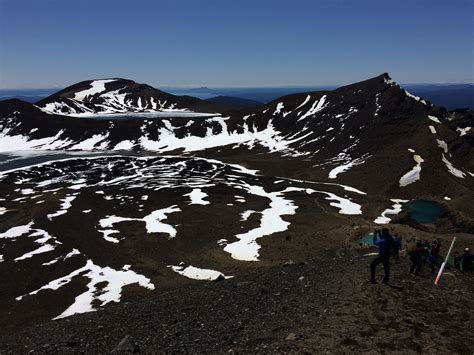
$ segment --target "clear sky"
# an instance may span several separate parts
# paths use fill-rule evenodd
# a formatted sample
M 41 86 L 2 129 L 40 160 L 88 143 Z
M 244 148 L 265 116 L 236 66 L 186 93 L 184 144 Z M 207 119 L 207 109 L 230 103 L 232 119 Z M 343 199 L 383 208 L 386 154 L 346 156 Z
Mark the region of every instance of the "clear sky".
M 234 87 L 294 85 L 336 85 L 349 83 L 387 72 L 399 83 L 454 83 L 474 81 L 474 0 L 183 0 L 155 1 L 147 0 L 0 0 L 0 88 L 22 88 L 61 87 L 92 78 L 123 77 L 157 86 L 197 86 Z

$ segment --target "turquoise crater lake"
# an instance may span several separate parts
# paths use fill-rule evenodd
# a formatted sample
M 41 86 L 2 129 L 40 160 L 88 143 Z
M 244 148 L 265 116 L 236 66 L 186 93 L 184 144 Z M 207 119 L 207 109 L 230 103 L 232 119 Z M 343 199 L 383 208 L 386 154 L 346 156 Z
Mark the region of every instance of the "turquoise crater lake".
M 411 218 L 418 223 L 423 224 L 431 224 L 435 223 L 440 216 L 446 212 L 446 208 L 440 204 L 436 202 L 427 200 L 413 200 L 402 204 L 402 212 L 408 212 Z M 371 232 L 363 235 L 359 240 L 359 244 L 366 245 L 373 245 L 373 232 Z

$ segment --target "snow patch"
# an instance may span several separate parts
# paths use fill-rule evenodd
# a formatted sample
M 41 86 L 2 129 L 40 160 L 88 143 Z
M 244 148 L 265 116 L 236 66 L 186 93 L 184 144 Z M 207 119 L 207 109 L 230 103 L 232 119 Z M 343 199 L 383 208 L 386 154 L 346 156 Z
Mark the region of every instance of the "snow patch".
M 280 114 L 282 109 L 284 108 L 284 104 L 281 102 L 279 102 L 276 107 L 275 111 L 274 111 L 273 115 Z
M 208 202 L 203 199 L 209 196 L 200 189 L 201 188 L 195 188 L 197 189 L 193 189 L 192 192 L 189 193 L 184 195 L 185 196 L 189 196 L 191 200 L 190 204 L 206 205 L 210 204 L 209 200 Z
M 51 220 L 54 218 L 64 214 L 68 212 L 66 211 L 72 206 L 71 202 L 77 197 L 74 195 L 70 195 L 72 196 L 67 196 L 63 199 L 61 199 L 62 203 L 59 210 L 56 212 L 52 214 L 48 214 L 47 217 L 50 221 Z
M 451 174 L 459 178 L 464 178 L 466 174 L 460 170 L 454 167 L 451 162 L 450 163 L 443 152 L 442 156 L 442 160 L 445 164 Z
M 88 290 L 76 297 L 74 303 L 54 319 L 64 318 L 75 314 L 95 311 L 94 305 L 98 303 L 100 307 L 112 302 L 119 302 L 120 300 L 123 287 L 133 284 L 137 284 L 150 290 L 154 290 L 154 286 L 149 279 L 142 275 L 138 274 L 131 270 L 116 270 L 112 268 L 99 266 L 89 259 L 84 266 L 63 277 L 54 280 L 34 291 L 16 298 L 18 302 L 28 295 L 34 295 L 44 290 L 56 290 L 69 283 L 77 276 L 86 277 L 91 280 L 87 285 Z M 101 287 L 105 283 L 106 287 Z
M 31 230 L 31 226 L 33 225 L 33 221 L 31 221 L 31 222 L 25 225 L 16 226 L 9 229 L 5 232 L 4 233 L 0 233 L 0 239 L 5 238 L 9 239 L 12 238 L 16 238 L 21 236 L 27 233 Z
M 351 161 L 342 165 L 338 166 L 334 168 L 329 172 L 328 176 L 330 179 L 334 179 L 340 174 L 347 171 L 351 168 L 355 166 L 363 164 L 365 161 L 365 159 L 361 159 L 359 158 Z
M 178 207 L 174 205 L 167 208 L 157 210 L 142 218 L 134 218 L 114 216 L 107 216 L 99 221 L 100 227 L 106 229 L 99 231 L 106 237 L 112 233 L 119 232 L 114 230 L 113 232 L 108 228 L 112 228 L 114 224 L 126 221 L 136 221 L 145 222 L 145 227 L 148 233 L 163 233 L 168 234 L 170 238 L 175 237 L 177 232 L 175 228 L 168 224 L 162 223 L 161 221 L 166 219 L 168 214 L 176 212 L 181 211 Z
M 438 140 L 437 138 L 437 143 L 440 148 L 443 149 L 444 153 L 448 153 L 448 147 L 447 143 L 443 140 Z
M 399 181 L 400 186 L 403 187 L 413 183 L 418 180 L 420 179 L 421 165 L 424 161 L 421 157 L 422 156 L 414 154 L 413 158 L 416 163 L 412 170 L 411 170 L 402 176 Z
M 303 120 L 305 118 L 313 115 L 322 110 L 326 99 L 327 97 L 327 95 L 323 95 L 320 99 L 315 101 L 312 106 L 304 115 L 300 117 L 297 121 Z
M 430 120 L 439 124 L 441 124 L 441 122 L 437 117 L 430 115 L 428 115 L 428 117 Z
M 411 98 L 425 105 L 428 105 L 426 101 L 417 96 L 414 95 L 405 90 L 404 90 L 406 95 Z
M 192 266 L 191 265 L 186 267 L 182 265 L 176 266 L 168 265 L 172 270 L 185 277 L 197 280 L 215 280 L 221 277 L 223 277 L 226 279 L 232 278 L 234 276 L 226 276 L 221 272 L 209 269 L 204 269 Z
M 288 227 L 290 223 L 283 220 L 282 215 L 294 215 L 297 208 L 292 201 L 285 199 L 283 195 L 286 191 L 274 192 L 266 192 L 263 187 L 245 184 L 244 188 L 251 194 L 263 197 L 270 199 L 270 207 L 261 212 L 260 226 L 253 229 L 245 233 L 236 235 L 237 241 L 226 245 L 224 251 L 229 252 L 234 259 L 246 261 L 258 261 L 260 245 L 256 241 L 258 238 L 275 233 L 285 231 Z
M 134 146 L 135 145 L 132 141 L 128 140 L 123 140 L 115 145 L 115 147 L 111 150 L 131 150 Z
M 295 111 L 306 105 L 310 100 L 311 99 L 311 95 L 307 95 L 307 96 L 303 102 L 293 111 Z
M 386 215 L 395 215 L 399 214 L 402 210 L 402 204 L 408 202 L 408 200 L 396 199 L 391 199 L 391 200 L 394 204 L 393 203 L 392 208 L 389 208 L 383 211 L 381 215 L 374 220 L 374 223 L 379 224 L 386 224 L 390 223 L 391 219 Z
M 461 128 L 459 127 L 455 130 L 460 133 L 460 136 L 463 136 L 467 134 L 472 128 L 473 127 L 469 127 Z
M 88 96 L 92 96 L 98 93 L 105 91 L 105 84 L 111 82 L 115 81 L 117 80 L 110 79 L 108 80 L 95 80 L 90 83 L 91 87 L 88 89 L 81 91 L 75 93 L 74 98 L 75 100 L 83 102 Z

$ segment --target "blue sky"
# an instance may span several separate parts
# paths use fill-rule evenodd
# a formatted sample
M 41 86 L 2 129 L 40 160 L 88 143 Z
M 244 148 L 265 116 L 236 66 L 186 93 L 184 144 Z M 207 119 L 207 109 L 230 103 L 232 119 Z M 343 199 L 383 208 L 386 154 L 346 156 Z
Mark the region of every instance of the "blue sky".
M 349 83 L 387 72 L 399 83 L 474 82 L 474 29 L 473 24 L 474 2 L 469 0 L 273 0 L 173 0 L 167 1 L 127 0 L 0 0 L 0 88 L 62 87 L 90 78 L 123 77 L 157 86 L 202 86 L 221 87 L 305 85 L 336 85 Z

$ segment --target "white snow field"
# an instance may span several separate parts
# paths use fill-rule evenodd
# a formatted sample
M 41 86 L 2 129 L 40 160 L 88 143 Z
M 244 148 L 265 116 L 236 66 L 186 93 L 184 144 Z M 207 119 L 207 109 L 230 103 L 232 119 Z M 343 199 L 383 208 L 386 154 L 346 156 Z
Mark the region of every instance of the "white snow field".
M 236 242 L 226 244 L 224 250 L 231 254 L 232 258 L 245 261 L 258 261 L 260 245 L 256 242 L 258 238 L 287 230 L 290 223 L 282 219 L 282 216 L 295 214 L 297 207 L 293 202 L 285 197 L 284 193 L 295 192 L 303 192 L 307 194 L 319 193 L 327 195 L 326 200 L 333 201 L 330 205 L 339 209 L 339 213 L 351 215 L 356 214 L 362 214 L 360 205 L 345 198 L 340 197 L 330 192 L 299 188 L 295 187 L 290 187 L 282 191 L 274 192 L 266 192 L 262 187 L 258 186 L 247 185 L 243 187 L 250 193 L 270 199 L 269 208 L 259 212 L 261 215 L 260 222 L 260 226 L 249 231 L 234 236 L 240 240 Z M 242 219 L 245 220 L 251 215 L 257 211 L 245 211 L 242 215 Z
M 56 244 L 62 244 L 59 242 L 47 232 L 38 228 L 35 232 L 29 235 L 30 238 L 35 237 L 43 237 L 33 241 L 40 246 L 39 247 L 18 257 L 14 259 L 15 262 L 31 258 L 35 255 L 45 253 L 51 251 L 55 249 Z M 55 245 L 50 244 L 52 240 Z
M 190 200 L 190 204 L 204 205 L 208 205 L 211 203 L 210 202 L 203 199 L 209 196 L 199 188 L 195 188 L 190 193 L 183 195 L 185 196 L 189 196 Z
M 459 131 L 460 136 L 463 136 L 467 134 L 472 128 L 473 127 L 468 127 L 462 128 L 458 127 L 457 130 L 458 133 Z
M 78 269 L 63 277 L 56 279 L 41 287 L 24 295 L 17 297 L 16 300 L 21 301 L 24 297 L 34 295 L 44 290 L 56 290 L 72 281 L 73 278 L 78 276 L 87 277 L 90 281 L 87 286 L 88 290 L 76 297 L 74 303 L 58 316 L 52 319 L 58 319 L 70 316 L 79 313 L 84 313 L 94 311 L 93 303 L 99 301 L 99 306 L 103 306 L 111 302 L 120 302 L 122 288 L 127 285 L 136 283 L 145 288 L 152 290 L 156 287 L 147 278 L 128 269 L 116 270 L 109 267 L 102 267 L 94 264 L 93 260 L 87 260 L 86 265 Z M 105 282 L 108 286 L 99 289 L 99 285 Z
M 174 266 L 170 264 L 168 267 L 177 273 L 188 278 L 198 280 L 215 280 L 221 277 L 228 279 L 234 276 L 226 276 L 221 272 L 209 269 L 205 269 L 196 267 L 190 265 L 186 267 L 183 265 Z
M 17 238 L 23 235 L 28 233 L 31 229 L 32 224 L 33 226 L 33 221 L 32 221 L 25 225 L 16 226 L 9 229 L 5 232 L 4 233 L 0 233 L 0 239 L 5 238 Z
M 428 117 L 430 120 L 439 124 L 441 124 L 441 122 L 436 116 L 428 115 Z
M 100 232 L 104 233 L 104 239 L 113 242 L 117 242 L 117 238 L 110 239 L 109 234 L 118 233 L 116 229 L 111 229 L 115 224 L 126 221 L 137 221 L 144 222 L 147 233 L 162 233 L 167 234 L 169 238 L 175 238 L 177 231 L 173 226 L 160 222 L 166 219 L 168 214 L 181 211 L 181 209 L 176 206 L 171 206 L 167 208 L 157 210 L 141 218 L 136 218 L 113 216 L 107 216 L 99 221 L 100 228 L 104 228 Z
M 73 107 L 69 107 L 67 115 L 74 116 L 103 118 L 107 119 L 133 116 L 145 118 L 161 118 L 162 125 L 157 128 L 158 138 L 152 140 L 146 132 L 147 123 L 146 119 L 141 129 L 145 133 L 135 140 L 124 140 L 120 142 L 110 142 L 110 130 L 105 131 L 73 140 L 62 130 L 51 136 L 35 139 L 20 134 L 10 135 L 12 121 L 6 121 L 0 132 L 0 152 L 24 150 L 56 150 L 60 149 L 69 150 L 129 150 L 138 149 L 159 152 L 166 152 L 182 149 L 186 152 L 199 151 L 212 148 L 230 145 L 236 148 L 242 145 L 251 148 L 259 145 L 265 148 L 270 152 L 282 152 L 284 156 L 304 156 L 316 153 L 304 150 L 308 144 L 322 138 L 314 136 L 314 131 L 310 129 L 307 124 L 298 132 L 285 135 L 275 128 L 274 118 L 269 119 L 266 127 L 257 129 L 253 124 L 248 124 L 246 120 L 250 115 L 244 117 L 244 123 L 240 125 L 238 130 L 229 128 L 226 122 L 229 118 L 212 113 L 199 113 L 169 108 L 164 108 L 163 103 L 149 102 L 144 105 L 140 99 L 137 106 L 129 107 L 130 102 L 124 100 L 119 92 L 102 92 L 105 82 L 97 81 L 92 88 L 81 93 L 78 97 L 84 100 L 91 95 L 101 95 L 110 102 L 107 107 L 107 111 L 97 113 L 90 110 L 78 113 Z M 321 111 L 329 104 L 325 95 L 311 103 L 311 95 L 308 95 L 304 101 L 296 108 L 300 109 L 298 121 L 311 122 L 312 116 Z M 184 117 L 190 120 L 186 127 L 193 124 L 191 118 L 197 118 L 208 127 L 205 136 L 194 135 L 190 132 L 186 135 L 178 134 L 182 128 L 182 123 L 176 124 L 180 117 Z M 294 111 L 283 112 L 283 103 L 276 104 L 274 115 L 285 116 Z M 338 116 L 346 116 L 339 119 L 341 122 L 357 110 L 351 106 L 349 111 Z M 49 108 L 49 113 L 65 114 L 56 108 Z M 330 132 L 336 135 L 334 127 Z M 127 104 L 121 106 L 117 102 Z M 64 103 L 54 103 L 58 105 L 64 105 Z M 114 128 L 112 122 L 109 128 Z M 82 104 L 79 100 L 75 104 Z
M 400 178 L 399 183 L 401 187 L 403 187 L 413 183 L 419 180 L 420 179 L 421 165 L 424 161 L 422 157 L 420 155 L 414 154 L 413 159 L 416 163 L 416 164 L 413 168 L 413 169 L 406 173 Z
M 327 95 L 323 95 L 319 100 L 315 100 L 313 103 L 313 104 L 309 110 L 304 114 L 300 117 L 299 117 L 297 121 L 300 121 L 308 117 L 313 115 L 322 110 L 323 110 Z
M 399 214 L 402 210 L 402 204 L 408 202 L 408 200 L 398 199 L 390 199 L 393 203 L 392 208 L 389 208 L 383 211 L 381 215 L 374 220 L 374 223 L 379 224 L 388 224 L 391 220 L 391 218 L 387 216 L 390 215 L 395 215 Z
M 117 81 L 113 79 L 109 79 L 107 80 L 95 80 L 90 83 L 91 87 L 92 88 L 88 89 L 75 93 L 74 99 L 80 101 L 84 101 L 88 96 L 92 96 L 98 93 L 105 91 L 105 84 L 110 82 Z
M 460 170 L 454 167 L 452 163 L 447 159 L 444 153 L 442 155 L 442 160 L 445 164 L 449 172 L 456 177 L 460 178 L 464 178 L 466 174 Z
M 59 210 L 56 212 L 52 214 L 48 214 L 47 217 L 50 220 L 54 218 L 62 215 L 66 213 L 69 208 L 72 207 L 72 201 L 74 201 L 76 197 L 76 194 L 72 194 L 74 195 L 67 196 L 63 199 L 62 200 L 61 199 L 62 203 Z
M 338 166 L 334 168 L 329 172 L 328 177 L 331 179 L 336 179 L 339 174 L 343 173 L 356 166 L 362 164 L 367 160 L 363 158 L 357 158 Z
M 186 204 L 201 206 L 211 205 L 208 194 L 203 191 L 206 187 L 225 185 L 237 191 L 233 194 L 236 202 L 245 204 L 251 195 L 269 199 L 268 207 L 258 210 L 245 210 L 240 217 L 243 222 L 253 214 L 257 214 L 260 221 L 259 226 L 233 236 L 227 236 L 222 246 L 233 258 L 240 260 L 254 261 L 258 260 L 260 246 L 257 242 L 258 238 L 287 230 L 291 222 L 283 220 L 283 216 L 293 215 L 297 208 L 291 197 L 293 193 L 314 194 L 322 194 L 330 206 L 334 207 L 338 214 L 362 214 L 361 205 L 347 197 L 342 197 L 332 192 L 320 189 L 294 187 L 280 188 L 275 191 L 269 191 L 257 184 L 259 177 L 256 171 L 247 169 L 235 164 L 225 164 L 216 160 L 197 158 L 181 158 L 180 162 L 171 157 L 167 158 L 145 157 L 99 157 L 72 158 L 29 166 L 21 172 L 33 171 L 37 168 L 44 169 L 44 180 L 36 180 L 31 189 L 22 189 L 28 193 L 23 198 L 33 198 L 37 188 L 43 191 L 54 191 L 57 185 L 69 184 L 75 188 L 79 186 L 74 195 L 67 195 L 62 201 L 60 210 L 47 216 L 52 220 L 67 212 L 75 198 L 80 198 L 83 189 L 92 189 L 107 201 L 128 201 L 126 190 L 138 188 L 153 191 L 165 189 L 186 189 L 186 193 L 182 195 L 186 199 L 182 208 L 174 205 L 140 216 L 140 209 L 127 216 L 109 214 L 99 219 L 95 227 L 107 242 L 118 244 L 126 236 L 121 231 L 120 223 L 129 221 L 145 223 L 145 232 L 150 233 L 164 233 L 169 238 L 180 237 L 176 227 L 164 222 L 171 213 L 180 213 Z M 331 183 L 295 180 L 278 178 L 279 184 L 286 181 L 286 184 L 310 183 L 314 186 L 327 186 L 333 189 L 342 189 L 350 193 L 366 194 L 349 186 Z M 17 237 L 29 232 L 31 224 L 17 227 L 4 233 L 5 236 Z M 102 176 L 98 176 L 93 172 L 109 170 L 121 165 L 120 177 L 111 176 L 105 181 Z M 104 193 L 103 189 L 114 186 L 119 188 L 123 193 L 116 195 Z M 194 163 L 207 164 L 207 169 L 198 174 L 193 167 Z M 143 192 L 138 198 L 142 204 L 149 200 L 149 193 Z M 179 178 L 189 171 L 194 171 L 193 175 L 182 180 Z M 58 176 L 56 164 L 65 164 Z M 22 176 L 22 184 L 31 183 L 28 177 Z M 82 210 L 78 213 L 89 213 L 90 209 Z M 227 170 L 226 177 L 218 173 Z M 82 169 L 77 169 L 76 163 L 82 165 Z M 20 171 L 16 169 L 9 173 L 16 173 Z M 68 173 L 67 169 L 72 169 L 73 173 Z M 209 175 L 218 177 L 209 179 Z M 8 176 L 8 171 L 1 176 Z
M 56 101 L 45 104 L 39 107 L 44 113 L 83 118 L 102 118 L 111 119 L 123 117 L 151 118 L 164 117 L 202 117 L 219 114 L 213 113 L 206 113 L 194 112 L 186 108 L 177 108 L 177 104 L 172 102 L 157 100 L 156 102 L 153 97 L 147 98 L 138 97 L 138 100 L 133 99 L 132 93 L 126 86 L 122 88 L 112 91 L 106 91 L 105 84 L 117 81 L 117 79 L 93 80 L 89 88 L 81 91 L 75 92 L 73 97 L 66 98 L 61 101 Z M 93 96 L 97 100 L 93 105 L 90 100 Z
M 258 251 L 260 247 L 256 241 L 258 238 L 275 233 L 285 231 L 288 227 L 290 223 L 283 220 L 281 216 L 294 214 L 297 208 L 292 201 L 288 200 L 283 197 L 284 192 L 266 192 L 262 187 L 258 186 L 247 185 L 243 187 L 250 193 L 270 199 L 270 207 L 261 212 L 260 226 L 245 233 L 235 235 L 239 240 L 233 243 L 227 244 L 223 250 L 231 254 L 232 258 L 239 260 L 252 261 L 257 261 L 259 255 Z
M 217 125 L 219 133 L 215 133 L 213 129 L 209 127 L 205 136 L 200 136 L 189 134 L 183 137 L 178 137 L 177 132 L 181 126 L 176 126 L 169 120 L 163 120 L 164 127 L 158 128 L 158 140 L 152 140 L 145 134 L 138 141 L 126 140 L 112 144 L 108 138 L 108 133 L 94 135 L 88 138 L 84 138 L 78 141 L 73 141 L 65 134 L 64 130 L 59 131 L 53 136 L 35 139 L 22 135 L 8 135 L 9 129 L 1 130 L 0 137 L 0 152 L 12 152 L 34 150 L 84 150 L 88 151 L 115 150 L 130 150 L 137 148 L 144 150 L 162 153 L 182 149 L 186 152 L 192 152 L 229 145 L 236 147 L 242 145 L 252 148 L 257 145 L 264 147 L 270 152 L 282 152 L 292 156 L 300 156 L 302 153 L 289 146 L 303 140 L 314 133 L 310 130 L 299 132 L 291 137 L 284 137 L 274 126 L 272 120 L 269 121 L 267 127 L 261 130 L 246 124 L 242 125 L 243 132 L 229 130 L 226 122 L 229 118 L 216 116 L 205 118 L 207 122 Z

